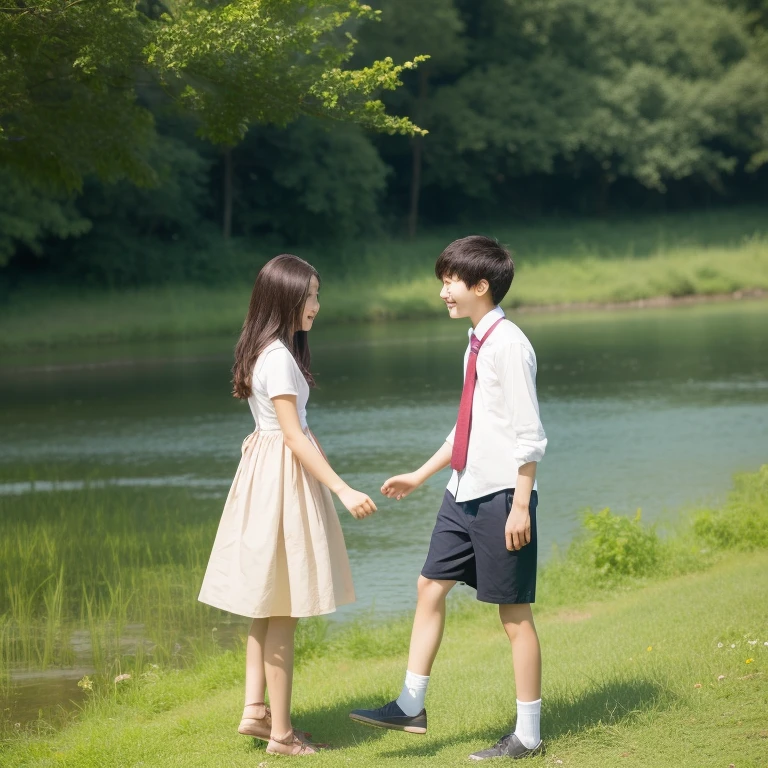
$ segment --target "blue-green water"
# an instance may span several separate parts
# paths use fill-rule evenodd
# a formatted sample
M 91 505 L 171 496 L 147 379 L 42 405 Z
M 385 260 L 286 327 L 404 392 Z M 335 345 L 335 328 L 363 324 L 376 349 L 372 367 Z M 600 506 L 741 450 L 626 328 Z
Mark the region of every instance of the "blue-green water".
M 538 350 L 540 410 L 550 443 L 539 471 L 542 552 L 571 539 L 582 509 L 610 507 L 619 513 L 641 509 L 648 520 L 675 514 L 679 508 L 722 499 L 734 471 L 753 470 L 768 459 L 768 303 L 729 304 L 703 307 L 569 315 L 521 315 L 517 319 Z M 229 395 L 232 339 L 31 353 L 4 360 L 0 368 L 0 432 L 0 496 L 82 486 L 83 481 L 129 486 L 180 485 L 209 500 L 212 531 L 239 458 L 240 441 L 253 428 L 249 409 Z M 441 443 L 454 421 L 461 384 L 467 323 L 447 320 L 427 322 L 316 329 L 311 336 L 318 386 L 310 398 L 309 421 L 338 472 L 353 485 L 377 497 L 380 514 L 359 523 L 340 510 L 360 600 L 348 613 L 373 606 L 394 611 L 410 605 L 447 472 L 400 504 L 375 495 L 387 476 L 418 467 Z
M 549 447 L 539 470 L 539 537 L 542 556 L 573 538 L 583 509 L 608 507 L 627 514 L 641 507 L 645 518 L 675 520 L 683 508 L 718 502 L 727 492 L 734 472 L 753 470 L 768 460 L 768 302 L 752 302 L 657 310 L 521 316 L 515 318 L 534 343 L 539 362 L 538 391 Z M 212 544 L 222 505 L 239 459 L 241 439 L 254 428 L 249 409 L 228 394 L 233 339 L 210 339 L 193 342 L 126 345 L 6 354 L 0 360 L 0 515 L 29 494 L 76 494 L 85 486 L 119 490 L 125 488 L 187 489 L 197 505 L 194 521 L 209 520 Z M 359 601 L 336 615 L 343 620 L 362 611 L 397 612 L 413 607 L 416 583 L 447 477 L 446 471 L 400 504 L 383 499 L 377 491 L 387 476 L 416 468 L 438 448 L 454 422 L 460 393 L 467 324 L 445 321 L 323 328 L 321 319 L 312 334 L 313 366 L 319 386 L 311 395 L 308 418 L 336 470 L 353 485 L 377 498 L 379 513 L 364 521 L 355 521 L 339 506 Z M 73 622 L 74 670 L 16 670 L 10 708 L 13 718 L 34 718 L 39 706 L 64 703 L 80 695 L 74 681 L 89 669 L 88 640 Z M 130 630 L 141 636 L 141 624 Z

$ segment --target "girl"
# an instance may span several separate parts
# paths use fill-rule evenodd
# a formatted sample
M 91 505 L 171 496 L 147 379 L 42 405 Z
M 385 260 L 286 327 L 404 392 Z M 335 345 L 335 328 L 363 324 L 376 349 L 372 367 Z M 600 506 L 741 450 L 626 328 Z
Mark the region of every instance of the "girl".
M 319 310 L 319 275 L 311 265 L 294 255 L 279 255 L 264 266 L 257 277 L 235 355 L 233 378 L 235 397 L 248 400 L 257 427 L 244 441 L 240 463 L 227 499 L 199 597 L 202 602 L 239 615 L 252 617 L 246 652 L 245 706 L 238 732 L 268 741 L 267 753 L 298 756 L 315 753 L 321 745 L 310 742 L 307 734 L 293 729 L 290 717 L 295 629 L 299 618 L 330 613 L 355 599 L 343 535 L 329 488 L 356 519 L 367 517 L 377 509 L 370 497 L 351 488 L 334 472 L 306 423 L 306 404 L 313 381 L 307 335 Z M 272 711 L 263 700 L 267 687 Z

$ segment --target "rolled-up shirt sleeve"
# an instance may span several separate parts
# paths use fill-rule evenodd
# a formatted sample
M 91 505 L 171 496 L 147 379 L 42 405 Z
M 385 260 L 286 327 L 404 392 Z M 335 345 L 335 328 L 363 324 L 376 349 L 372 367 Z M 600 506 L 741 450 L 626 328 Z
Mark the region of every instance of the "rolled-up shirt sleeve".
M 499 370 L 503 371 L 502 384 L 505 400 L 511 411 L 511 419 L 516 438 L 514 459 L 518 467 L 530 462 L 539 462 L 544 456 L 547 440 L 540 418 L 536 389 L 536 360 L 533 353 L 520 343 L 505 344 L 499 351 Z

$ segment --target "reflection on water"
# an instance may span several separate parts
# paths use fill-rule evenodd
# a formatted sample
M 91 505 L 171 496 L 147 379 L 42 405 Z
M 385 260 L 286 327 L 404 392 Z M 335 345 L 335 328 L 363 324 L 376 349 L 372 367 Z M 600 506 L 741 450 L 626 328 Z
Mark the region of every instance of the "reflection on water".
M 578 525 L 580 509 L 609 507 L 622 513 L 642 508 L 645 519 L 657 519 L 687 505 L 722 498 L 735 471 L 756 469 L 768 456 L 768 303 L 750 303 L 634 312 L 518 317 L 537 350 L 542 418 L 550 443 L 539 473 L 539 533 L 544 557 L 553 543 L 568 543 Z M 211 544 L 226 492 L 238 462 L 241 439 L 254 428 L 247 407 L 229 396 L 232 339 L 182 343 L 112 346 L 20 355 L 0 361 L 0 508 L 27 494 L 134 488 L 185 488 L 198 500 L 210 525 Z M 319 388 L 311 395 L 308 419 L 336 469 L 351 484 L 374 495 L 388 475 L 415 468 L 438 448 L 454 422 L 461 385 L 466 323 L 446 321 L 316 329 L 311 338 Z M 359 523 L 341 511 L 359 602 L 338 612 L 341 619 L 364 610 L 399 611 L 412 607 L 418 575 L 447 476 L 444 472 L 400 504 L 378 497 L 379 514 Z M 71 692 L 75 672 L 64 674 L 60 684 Z

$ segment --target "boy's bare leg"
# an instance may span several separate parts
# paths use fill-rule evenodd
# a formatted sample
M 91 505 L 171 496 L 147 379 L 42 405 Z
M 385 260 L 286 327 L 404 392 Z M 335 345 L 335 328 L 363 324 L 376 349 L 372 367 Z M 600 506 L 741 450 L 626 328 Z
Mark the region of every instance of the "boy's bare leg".
M 518 700 L 528 702 L 541 699 L 541 652 L 530 604 L 507 604 L 499 606 L 499 615 L 512 647 L 514 672 Z
M 457 581 L 435 580 L 419 576 L 417 587 L 417 603 L 412 630 L 407 670 L 418 675 L 429 676 L 441 643 L 445 624 L 447 596 Z
M 398 698 L 377 709 L 356 709 L 349 714 L 352 719 L 370 725 L 421 734 L 427 733 L 427 718 L 424 703 L 431 669 L 439 649 L 444 631 L 447 595 L 457 582 L 452 580 L 433 580 L 420 575 L 417 586 L 418 596 L 411 637 L 408 665 L 402 690 Z
M 517 697 L 517 719 L 513 734 L 491 749 L 473 755 L 474 759 L 497 756 L 499 751 L 508 756 L 525 756 L 531 754 L 538 754 L 542 748 L 540 729 L 541 705 L 541 652 L 530 604 L 508 604 L 499 606 L 499 615 L 512 647 Z

